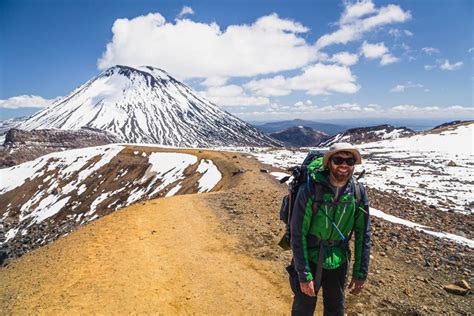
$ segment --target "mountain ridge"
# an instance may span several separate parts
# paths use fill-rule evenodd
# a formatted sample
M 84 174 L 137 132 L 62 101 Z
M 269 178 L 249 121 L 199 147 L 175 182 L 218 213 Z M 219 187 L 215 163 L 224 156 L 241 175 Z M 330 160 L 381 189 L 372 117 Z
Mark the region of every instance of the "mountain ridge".
M 291 127 L 279 132 L 271 133 L 270 136 L 288 144 L 291 146 L 304 147 L 309 147 L 318 146 L 321 142 L 325 140 L 329 137 L 328 134 L 312 128 L 304 126 L 294 126 L 296 127 Z
M 357 144 L 368 143 L 377 141 L 385 139 L 394 139 L 399 137 L 403 137 L 410 136 L 416 134 L 416 132 L 412 130 L 405 127 L 395 127 L 391 125 L 387 124 L 372 126 L 359 128 L 355 128 L 349 129 L 342 133 L 336 135 L 330 138 L 319 144 L 319 146 L 324 147 L 328 147 L 335 143 L 340 142 L 347 142 L 353 144 Z

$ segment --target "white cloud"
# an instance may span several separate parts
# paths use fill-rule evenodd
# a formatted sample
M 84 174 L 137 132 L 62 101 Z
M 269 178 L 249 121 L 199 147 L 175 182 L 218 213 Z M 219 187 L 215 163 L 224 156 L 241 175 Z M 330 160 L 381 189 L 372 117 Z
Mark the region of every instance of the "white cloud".
M 456 105 L 455 106 L 451 106 L 445 109 L 448 111 L 462 111 L 474 112 L 474 107 L 467 107 Z
M 251 76 L 301 68 L 306 65 L 317 56 L 313 47 L 307 44 L 304 38 L 299 35 L 307 32 L 308 28 L 297 22 L 281 18 L 276 14 L 261 17 L 251 25 L 229 25 L 224 31 L 215 23 L 206 24 L 192 21 L 188 19 L 178 20 L 174 23 L 166 22 L 165 18 L 159 13 L 151 13 L 145 16 L 140 16 L 129 20 L 125 18 L 116 20 L 112 28 L 113 36 L 112 41 L 107 44 L 106 50 L 98 61 L 98 68 L 104 69 L 117 64 L 122 64 L 131 66 L 150 65 L 162 68 L 180 79 L 199 78 L 225 78 L 237 76 Z
M 470 53 L 474 52 L 474 47 L 473 47 L 469 49 L 468 52 L 469 53 Z
M 367 58 L 370 59 L 379 59 L 380 57 L 380 63 L 382 66 L 386 65 L 391 64 L 398 61 L 399 59 L 390 54 L 388 49 L 383 42 L 375 44 L 371 44 L 364 41 L 361 47 L 361 54 Z
M 378 112 L 383 109 L 382 108 L 380 105 L 376 104 L 368 104 L 367 106 L 362 109 L 366 112 Z
M 456 105 L 445 107 L 433 105 L 427 106 L 419 106 L 411 104 L 407 104 L 390 107 L 383 107 L 377 104 L 361 105 L 357 103 L 344 103 L 332 105 L 320 106 L 307 106 L 301 100 L 292 106 L 288 106 L 280 104 L 272 104 L 259 111 L 233 113 L 245 119 L 262 119 L 266 120 L 273 119 L 284 119 L 301 118 L 303 114 L 305 118 L 310 119 L 333 118 L 339 119 L 344 118 L 378 118 L 382 117 L 401 118 L 417 118 L 424 119 L 433 118 L 451 120 L 449 119 L 471 118 L 474 113 L 474 108 Z
M 337 44 L 345 44 L 352 41 L 359 40 L 365 33 L 389 24 L 405 22 L 411 18 L 411 15 L 409 11 L 403 11 L 399 6 L 390 4 L 380 8 L 376 8 L 371 0 L 365 0 L 352 3 L 346 2 L 344 11 L 338 23 L 339 29 L 332 33 L 321 36 L 317 41 L 315 45 L 317 49 L 321 49 L 330 45 Z
M 391 35 L 395 37 L 400 37 L 402 36 L 402 32 L 398 29 L 391 29 L 387 32 Z
M 294 90 L 301 90 L 306 91 L 307 94 L 312 95 L 330 94 L 331 92 L 346 93 L 356 93 L 361 88 L 356 83 L 356 76 L 352 74 L 350 68 L 344 66 L 334 65 L 327 65 L 319 63 L 314 65 L 307 67 L 301 75 L 293 77 L 289 79 L 289 86 Z
M 357 54 L 352 54 L 348 52 L 339 52 L 341 53 L 334 54 L 330 59 L 330 61 L 337 63 L 342 65 L 349 66 L 356 64 L 358 62 L 359 58 Z
M 337 65 L 328 65 L 319 63 L 306 67 L 302 74 L 292 77 L 286 78 L 282 76 L 278 76 L 268 79 L 253 80 L 243 86 L 257 94 L 265 96 L 277 96 L 286 95 L 295 90 L 300 90 L 304 91 L 309 95 L 318 95 L 329 94 L 333 92 L 342 93 L 356 93 L 360 88 L 356 82 L 356 78 L 348 67 Z
M 405 92 L 406 89 L 411 88 L 420 88 L 420 89 L 424 87 L 422 84 L 417 83 L 413 83 L 410 81 L 406 82 L 408 83 L 403 84 L 399 84 L 394 87 L 391 90 L 390 88 L 390 92 Z
M 348 111 L 361 111 L 362 109 L 359 104 L 355 103 L 342 103 L 344 104 L 339 104 L 334 106 L 337 110 Z
M 403 36 L 408 36 L 410 37 L 414 35 L 411 31 L 404 29 L 406 30 L 394 29 L 393 28 L 388 31 L 389 34 L 397 38 L 399 38 Z
M 366 1 L 359 1 L 351 4 L 347 3 L 344 11 L 341 16 L 340 20 L 340 24 L 346 24 L 351 23 L 358 19 L 362 18 L 362 17 L 375 12 L 375 7 L 371 0 Z
M 413 105 L 409 105 L 405 104 L 407 105 L 400 105 L 392 107 L 391 110 L 397 112 L 406 112 L 417 111 L 420 109 L 417 106 Z
M 382 66 L 391 64 L 399 61 L 399 58 L 396 57 L 391 55 L 392 54 L 386 54 L 382 56 L 380 63 Z
M 381 107 L 375 104 L 370 104 L 366 106 L 362 106 L 357 103 L 344 103 L 333 105 L 328 105 L 321 107 L 306 103 L 308 102 L 298 101 L 291 107 L 284 106 L 279 104 L 274 106 L 272 109 L 279 112 L 288 111 L 287 114 L 295 113 L 302 114 L 307 114 L 309 113 L 316 114 L 341 113 L 339 114 L 348 113 L 356 113 L 378 111 Z
M 203 82 L 202 80 L 201 85 L 208 87 L 215 86 L 221 86 L 226 84 L 228 80 L 228 78 L 224 77 L 208 77 L 210 78 L 206 78 Z
M 364 41 L 364 42 L 361 48 L 361 52 L 365 57 L 369 59 L 373 59 L 382 58 L 383 56 L 384 55 L 388 53 L 388 49 L 383 42 L 381 43 L 375 44 L 371 44 Z
M 422 51 L 425 53 L 429 55 L 438 54 L 440 53 L 439 49 L 432 47 L 424 47 L 423 46 Z
M 289 109 L 289 110 L 301 112 L 309 112 L 313 111 L 317 109 L 317 106 L 313 105 L 311 103 L 300 101 L 299 101 L 295 103 L 293 109 Z M 280 110 L 282 109 L 281 107 Z
M 463 64 L 463 62 L 457 62 L 453 64 L 449 64 L 451 63 L 447 60 L 445 60 L 443 64 L 440 65 L 440 69 L 444 70 L 448 70 L 451 71 L 456 70 L 461 68 Z
M 406 104 L 404 105 L 400 105 L 392 107 L 391 110 L 397 112 L 403 112 L 410 113 L 417 112 L 432 111 L 436 111 L 441 109 L 437 106 L 429 106 L 421 107 L 413 105 Z
M 255 96 L 250 96 L 246 94 L 244 90 L 240 86 L 236 85 L 226 85 L 228 86 L 211 87 L 207 90 L 199 93 L 204 97 L 216 104 L 220 106 L 243 106 L 262 105 L 266 105 L 270 103 L 268 98 Z
M 4 100 L 0 100 L 0 108 L 15 109 L 30 107 L 37 108 L 42 108 L 48 106 L 57 99 L 45 99 L 39 96 L 27 95 L 20 95 L 22 96 L 17 96 Z
M 179 14 L 178 13 L 178 18 L 181 18 L 186 15 L 193 15 L 195 13 L 193 9 L 191 7 L 187 6 L 183 6 L 183 7 Z
M 362 113 L 377 113 L 381 111 L 382 107 L 379 105 L 375 104 L 371 104 L 364 106 L 361 105 L 357 103 L 341 103 L 343 104 L 329 105 L 319 108 L 323 112 L 335 112 L 339 113 L 343 115 L 346 113 L 352 113 L 358 115 Z
M 403 85 L 397 85 L 391 89 L 390 92 L 404 92 L 405 90 L 405 86 Z
M 429 106 L 425 107 L 420 108 L 424 111 L 436 111 L 440 110 L 440 107 L 436 106 Z
M 429 71 L 430 70 L 434 69 L 435 67 L 436 69 L 436 65 L 424 65 L 424 69 Z
M 292 90 L 288 86 L 287 79 L 280 75 L 272 78 L 257 80 L 253 80 L 249 82 L 244 85 L 245 88 L 253 91 L 256 95 L 265 96 L 284 96 L 290 94 Z
M 431 117 L 439 115 L 441 116 L 449 114 L 460 113 L 466 113 L 473 112 L 474 108 L 461 106 L 458 105 L 446 107 L 436 106 L 418 106 L 406 104 L 402 105 L 395 106 L 390 109 L 393 112 L 400 112 L 404 113 L 408 115 L 415 114 L 422 117 L 428 115 Z M 430 111 L 432 113 L 426 113 Z

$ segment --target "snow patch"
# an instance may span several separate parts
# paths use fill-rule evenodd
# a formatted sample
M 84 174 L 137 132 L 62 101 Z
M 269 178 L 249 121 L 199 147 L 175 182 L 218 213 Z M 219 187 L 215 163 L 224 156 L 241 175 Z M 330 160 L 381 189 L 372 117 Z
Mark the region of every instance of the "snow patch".
M 474 240 L 473 240 L 453 234 L 449 233 L 439 232 L 434 231 L 430 228 L 426 226 L 418 224 L 417 223 L 402 219 L 392 215 L 387 214 L 379 210 L 374 208 L 370 208 L 370 215 L 372 215 L 393 223 L 398 224 L 409 227 L 436 237 L 441 238 L 447 239 L 469 246 L 470 248 L 474 248 Z
M 218 183 L 222 179 L 222 175 L 214 164 L 211 160 L 203 159 L 198 167 L 197 172 L 203 174 L 201 178 L 198 181 L 199 193 L 211 191 Z

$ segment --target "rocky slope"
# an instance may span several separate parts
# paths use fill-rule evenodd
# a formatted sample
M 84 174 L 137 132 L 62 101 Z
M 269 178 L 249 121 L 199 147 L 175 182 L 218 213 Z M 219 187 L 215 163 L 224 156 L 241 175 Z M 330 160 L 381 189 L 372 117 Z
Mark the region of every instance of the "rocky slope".
M 431 129 L 432 131 L 435 130 L 444 129 L 444 128 L 456 126 L 462 124 L 469 124 L 474 123 L 474 121 L 472 120 L 462 121 L 464 120 L 455 120 L 457 121 L 453 121 L 441 124 Z
M 427 234 L 419 230 L 403 226 L 372 216 L 372 224 L 373 244 L 368 283 L 363 293 L 358 296 L 347 294 L 347 313 L 351 315 L 362 314 L 406 314 L 427 315 L 452 313 L 466 315 L 474 308 L 474 298 L 472 293 L 465 296 L 458 296 L 447 292 L 443 287 L 457 281 L 466 280 L 471 287 L 474 282 L 473 263 L 474 249 L 452 241 Z M 237 157 L 233 160 L 250 171 L 242 174 L 243 185 L 250 190 L 237 190 L 229 192 L 220 192 L 219 196 L 210 196 L 213 205 L 222 219 L 222 226 L 224 230 L 239 237 L 241 241 L 240 248 L 242 252 L 249 253 L 264 260 L 279 261 L 284 267 L 290 260 L 290 252 L 282 252 L 276 245 L 283 233 L 283 228 L 278 221 L 278 211 L 286 186 L 278 188 L 263 183 L 263 178 L 269 173 L 263 173 L 259 170 L 281 171 L 268 164 L 264 168 L 253 168 L 245 164 L 242 157 Z M 444 212 L 432 209 L 422 203 L 410 200 L 400 195 L 369 188 L 368 193 L 371 206 L 390 214 L 443 230 L 446 229 L 446 223 L 452 223 L 452 232 L 472 231 L 472 222 L 465 214 Z
M 28 161 L 30 161 L 48 153 L 71 149 L 102 145 L 119 142 L 118 138 L 104 131 L 88 128 L 82 128 L 78 130 L 68 131 L 64 130 L 50 129 L 35 130 L 29 131 L 12 128 L 6 133 L 3 148 L 0 149 L 0 168 L 10 167 Z
M 136 202 L 161 196 L 211 191 L 220 179 L 220 173 L 211 161 L 199 158 L 200 154 L 195 155 L 175 153 L 154 147 L 138 147 L 115 145 L 111 145 L 72 150 L 50 154 L 17 166 L 0 170 L 0 217 L 6 239 L 0 246 L 6 248 L 10 258 L 18 257 L 34 249 L 48 244 L 62 236 L 66 235 L 80 226 Z
M 197 93 L 162 70 L 148 66 L 135 68 L 124 66 L 115 66 L 105 71 L 76 89 L 67 96 L 55 101 L 52 105 L 35 114 L 17 127 L 25 130 L 50 129 L 76 130 L 82 127 L 94 128 L 109 132 L 124 142 L 135 143 L 149 143 L 182 147 L 239 146 L 271 146 L 278 145 L 277 141 L 270 138 L 248 124 L 201 97 Z
M 376 126 L 350 129 L 342 133 L 338 134 L 319 144 L 320 147 L 330 147 L 333 143 L 342 142 L 348 142 L 354 144 L 360 144 L 364 143 L 373 142 L 386 139 L 395 139 L 401 137 L 409 136 L 415 134 L 413 130 L 403 127 L 396 128 L 390 125 L 385 124 Z
M 294 126 L 281 131 L 269 134 L 271 137 L 279 140 L 291 146 L 300 147 L 313 147 L 318 145 L 329 137 L 328 134 L 309 127 L 301 126 Z

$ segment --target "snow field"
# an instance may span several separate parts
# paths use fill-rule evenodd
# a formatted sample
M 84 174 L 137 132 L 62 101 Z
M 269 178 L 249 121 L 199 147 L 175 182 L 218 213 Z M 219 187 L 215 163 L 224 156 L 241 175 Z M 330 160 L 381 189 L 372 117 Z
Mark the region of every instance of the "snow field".
M 376 188 L 383 191 L 396 192 L 407 198 L 430 205 L 442 210 L 451 210 L 464 213 L 468 216 L 472 216 L 472 205 L 474 201 L 474 158 L 473 144 L 474 134 L 474 123 L 436 134 L 418 135 L 409 137 L 364 144 L 359 147 L 363 156 L 367 157 L 361 166 L 356 166 L 356 171 L 366 170 L 366 174 L 362 180 L 368 187 Z M 306 152 L 291 152 L 287 150 L 266 150 L 265 152 L 251 153 L 262 162 L 285 169 L 289 167 L 301 164 L 306 156 Z M 372 215 L 394 223 L 407 226 L 437 237 L 450 239 L 474 248 L 474 241 L 454 234 L 433 231 L 431 228 L 386 214 L 379 210 L 371 209 Z M 283 178 L 283 173 L 272 173 L 278 179 Z

